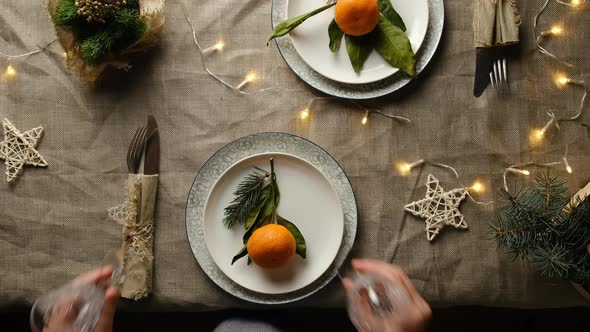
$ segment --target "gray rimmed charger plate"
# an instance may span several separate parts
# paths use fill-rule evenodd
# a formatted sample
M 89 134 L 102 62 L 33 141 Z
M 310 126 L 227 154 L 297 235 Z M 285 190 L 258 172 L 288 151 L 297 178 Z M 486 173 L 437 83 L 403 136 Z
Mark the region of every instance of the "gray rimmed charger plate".
M 337 82 L 329 79 L 316 72 L 303 60 L 294 47 L 290 37 L 287 35 L 275 40 L 280 53 L 290 68 L 306 83 L 320 91 L 332 96 L 356 100 L 376 98 L 389 94 L 400 89 L 409 83 L 413 79 L 400 71 L 393 75 L 380 81 L 364 84 L 349 84 Z M 418 75 L 423 71 L 434 55 L 441 39 L 444 25 L 444 5 L 443 0 L 429 0 L 429 22 L 424 42 L 416 55 L 417 61 L 416 69 Z M 272 27 L 288 18 L 287 13 L 288 0 L 272 0 L 271 21 Z
M 319 146 L 306 139 L 294 135 L 283 133 L 260 133 L 243 137 L 232 142 L 222 148 L 212 156 L 198 172 L 189 191 L 185 216 L 188 240 L 194 255 L 203 270 L 213 282 L 232 295 L 247 301 L 264 304 L 280 304 L 296 301 L 315 293 L 326 285 L 336 276 L 338 268 L 343 264 L 354 243 L 357 226 L 357 209 L 355 197 L 350 183 L 342 168 L 335 159 Z M 220 176 L 233 165 L 244 158 L 264 153 L 280 153 L 293 155 L 315 166 L 328 180 L 338 195 L 344 216 L 344 226 L 341 246 L 330 268 L 316 280 L 307 286 L 289 293 L 279 294 L 265 294 L 252 291 L 237 284 L 223 273 L 211 256 L 207 247 L 204 230 L 205 207 L 210 193 Z

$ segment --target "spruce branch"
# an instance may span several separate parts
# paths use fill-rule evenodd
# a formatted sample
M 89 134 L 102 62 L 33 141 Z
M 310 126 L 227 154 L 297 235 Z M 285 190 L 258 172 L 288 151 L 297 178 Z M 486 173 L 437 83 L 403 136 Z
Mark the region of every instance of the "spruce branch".
M 530 262 L 538 272 L 547 277 L 563 279 L 587 285 L 590 284 L 590 256 L 587 247 L 590 242 L 590 201 L 588 197 L 571 199 L 568 194 L 566 181 L 547 174 L 536 178 L 533 186 L 516 189 L 512 192 L 501 190 L 500 194 L 504 203 L 498 208 L 498 216 L 495 224 L 491 225 L 491 237 L 496 240 L 498 248 L 509 254 L 512 259 L 521 258 Z
M 225 208 L 223 222 L 227 228 L 232 229 L 236 223 L 243 225 L 253 209 L 255 209 L 259 201 L 264 185 L 265 179 L 270 176 L 270 173 L 263 173 L 256 171 L 245 177 L 245 178 L 238 186 L 234 193 L 235 197 L 230 204 L 230 205 Z
M 575 268 L 575 264 L 568 257 L 570 253 L 566 247 L 558 242 L 557 243 L 553 243 L 546 246 L 538 247 L 531 251 L 530 260 L 533 265 L 541 274 L 551 278 L 556 278 L 565 279 L 569 276 L 571 271 Z
M 552 176 L 548 173 L 544 173 L 536 177 L 535 181 L 537 190 L 543 193 L 545 200 L 545 212 L 550 215 L 557 215 L 563 211 L 570 202 L 570 200 L 565 179 L 559 179 L 556 177 Z

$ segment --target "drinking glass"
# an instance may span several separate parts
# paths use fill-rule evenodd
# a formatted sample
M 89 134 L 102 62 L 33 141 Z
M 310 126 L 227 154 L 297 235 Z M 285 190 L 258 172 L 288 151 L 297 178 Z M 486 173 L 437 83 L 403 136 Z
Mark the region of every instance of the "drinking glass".
M 33 305 L 30 316 L 30 321 L 32 332 L 42 332 L 51 320 L 52 314 L 59 311 L 65 311 L 65 315 L 68 319 L 64 323 L 68 325 L 62 327 L 64 332 L 91 332 L 94 328 L 101 314 L 105 299 L 105 289 L 109 287 L 115 287 L 119 288 L 122 284 L 125 276 L 123 267 L 121 263 L 121 256 L 119 250 L 109 252 L 103 261 L 104 265 L 109 265 L 113 266 L 113 271 L 109 282 L 98 285 L 78 282 L 71 282 L 38 298 Z
M 362 331 L 387 331 L 400 319 L 400 308 L 407 304 L 409 300 L 405 290 L 399 285 L 388 279 L 378 275 L 363 274 L 356 272 L 351 272 L 347 277 L 352 281 L 352 287 L 347 290 L 347 307 L 349 316 L 352 322 Z

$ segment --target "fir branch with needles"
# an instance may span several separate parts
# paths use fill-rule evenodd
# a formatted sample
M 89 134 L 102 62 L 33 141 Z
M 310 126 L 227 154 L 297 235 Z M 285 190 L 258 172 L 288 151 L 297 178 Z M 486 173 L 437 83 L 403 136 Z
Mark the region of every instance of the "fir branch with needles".
M 590 198 L 577 196 L 574 200 L 569 196 L 565 180 L 546 174 L 535 178 L 535 185 L 511 191 L 501 190 L 501 195 L 504 202 L 498 209 L 498 217 L 496 223 L 491 225 L 492 237 L 496 240 L 498 247 L 515 259 L 520 258 L 529 262 L 541 274 L 547 277 L 561 279 L 581 284 L 586 288 L 590 290 Z
M 256 167 L 257 171 L 249 174 L 238 186 L 234 193 L 235 197 L 230 204 L 230 205 L 225 208 L 223 223 L 229 229 L 233 228 L 236 224 L 244 225 L 251 211 L 255 208 L 259 201 L 264 185 L 265 180 L 272 174 Z

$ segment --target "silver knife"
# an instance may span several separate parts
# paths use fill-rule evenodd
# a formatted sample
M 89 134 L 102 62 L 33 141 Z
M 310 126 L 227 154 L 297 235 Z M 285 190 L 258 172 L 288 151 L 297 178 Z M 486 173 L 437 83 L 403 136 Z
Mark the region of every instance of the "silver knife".
M 159 131 L 157 123 L 153 115 L 149 115 L 147 123 L 147 131 L 146 146 L 144 164 L 144 175 L 150 175 L 159 174 L 160 145 Z
M 481 48 L 477 47 L 476 50 L 476 66 L 475 73 L 474 88 L 473 93 L 475 97 L 480 97 L 483 93 L 487 87 L 489 83 L 489 74 L 491 71 L 493 64 L 494 48 Z

